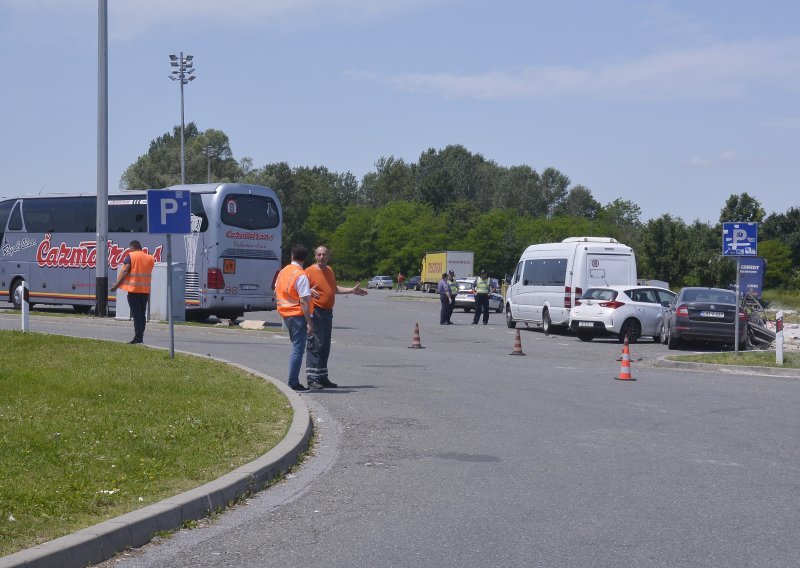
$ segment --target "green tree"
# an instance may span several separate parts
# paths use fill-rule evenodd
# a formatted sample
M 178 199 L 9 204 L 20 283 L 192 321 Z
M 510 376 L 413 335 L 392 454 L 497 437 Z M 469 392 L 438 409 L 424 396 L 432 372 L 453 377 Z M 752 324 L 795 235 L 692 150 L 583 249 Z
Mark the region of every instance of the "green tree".
M 644 228 L 641 244 L 637 248 L 637 262 L 639 277 L 668 281 L 672 287 L 682 286 L 684 277 L 688 273 L 689 267 L 688 261 L 689 231 L 682 219 L 666 214 L 658 218 L 647 222 Z
M 781 242 L 788 246 L 791 252 L 792 265 L 795 270 L 800 269 L 800 208 L 796 207 L 792 207 L 784 213 L 775 213 L 768 216 L 759 228 L 759 234 L 761 238 L 766 239 L 776 240 Z
M 721 211 L 719 219 L 720 223 L 729 222 L 759 222 L 765 217 L 765 212 L 760 203 L 746 192 L 739 195 L 731 195 L 727 200 L 725 206 Z
M 555 208 L 555 215 L 565 216 L 582 217 L 589 219 L 595 219 L 601 209 L 601 204 L 594 199 L 590 190 L 583 185 L 577 185 L 570 189 L 563 201 Z
M 368 208 L 352 205 L 344 211 L 344 220 L 336 229 L 331 237 L 331 264 L 334 268 L 339 278 L 355 279 L 362 280 L 368 278 L 373 271 L 378 259 L 377 238 L 377 229 L 375 223 L 375 212 Z
M 794 273 L 792 266 L 791 255 L 791 250 L 786 244 L 776 240 L 763 240 L 758 243 L 758 247 L 759 255 L 765 258 L 766 264 L 763 283 L 765 288 L 787 288 L 792 284 Z

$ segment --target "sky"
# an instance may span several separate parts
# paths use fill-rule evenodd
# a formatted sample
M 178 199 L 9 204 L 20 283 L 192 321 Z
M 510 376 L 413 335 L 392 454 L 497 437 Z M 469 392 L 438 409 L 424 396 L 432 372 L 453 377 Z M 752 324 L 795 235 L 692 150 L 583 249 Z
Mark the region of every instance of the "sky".
M 778 0 L 759 3 L 741 0 L 629 1 L 447 0 L 108 0 L 109 189 L 115 191 L 126 168 L 147 152 L 150 142 L 180 124 L 180 85 L 170 80 L 169 54 L 192 54 L 198 78 L 184 87 L 185 121 L 227 133 L 235 159 L 251 158 L 255 167 L 286 161 L 291 167 L 320 166 L 361 179 L 380 158 L 392 156 L 414 164 L 425 151 L 457 144 L 502 166 L 528 165 L 540 172 L 551 166 L 568 176 L 572 185 L 585 185 L 603 206 L 619 198 L 638 204 L 644 221 L 664 215 L 716 223 L 728 197 L 746 192 L 757 199 L 769 215 L 800 206 L 797 171 L 800 161 L 800 1 Z M 92 192 L 97 189 L 98 43 L 98 0 L 0 0 L 0 128 L 0 169 L 4 183 L 0 195 L 52 192 Z

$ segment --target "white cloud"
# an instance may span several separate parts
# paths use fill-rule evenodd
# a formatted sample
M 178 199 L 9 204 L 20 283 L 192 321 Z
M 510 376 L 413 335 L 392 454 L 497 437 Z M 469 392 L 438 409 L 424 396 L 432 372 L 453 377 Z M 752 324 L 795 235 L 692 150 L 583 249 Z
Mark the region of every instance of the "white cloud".
M 374 75 L 375 79 L 401 91 L 426 92 L 449 98 L 504 99 L 554 99 L 566 97 L 591 97 L 617 100 L 664 101 L 731 98 L 739 95 L 763 81 L 770 81 L 795 89 L 800 75 L 800 60 L 796 56 L 800 48 L 800 37 L 786 39 L 720 44 L 694 49 L 679 49 L 648 54 L 633 60 L 591 67 L 570 66 L 550 67 L 530 67 L 517 72 L 493 71 L 476 74 L 457 74 L 453 73 Z
M 720 161 L 731 161 L 735 159 L 736 155 L 735 151 L 729 149 L 722 151 L 719 156 Z
M 687 161 L 687 164 L 691 167 L 700 167 L 705 168 L 718 165 L 723 162 L 730 162 L 736 159 L 737 156 L 734 150 L 726 149 L 719 153 L 716 159 L 706 158 L 692 158 Z

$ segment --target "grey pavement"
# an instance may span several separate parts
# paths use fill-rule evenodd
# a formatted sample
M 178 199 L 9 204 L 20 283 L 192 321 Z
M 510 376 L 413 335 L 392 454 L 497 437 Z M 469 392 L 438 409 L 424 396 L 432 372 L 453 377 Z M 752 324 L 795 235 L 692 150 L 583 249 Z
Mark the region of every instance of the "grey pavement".
M 127 567 L 229 566 L 256 567 L 271 565 L 320 567 L 385 566 L 548 566 L 723 567 L 796 565 L 800 549 L 794 528 L 800 523 L 800 443 L 798 439 L 800 390 L 798 378 L 659 367 L 667 347 L 649 341 L 631 345 L 633 382 L 616 381 L 621 345 L 608 339 L 584 343 L 570 336 L 520 329 L 524 357 L 510 357 L 516 331 L 507 329 L 501 315 L 492 314 L 489 326 L 470 326 L 471 315 L 456 312 L 453 326 L 439 326 L 436 299 L 371 290 L 368 298 L 338 298 L 335 312 L 331 378 L 343 387 L 303 395 L 320 427 L 315 454 L 287 479 L 197 528 L 119 556 L 103 564 Z M 233 360 L 284 381 L 289 342 L 280 333 L 182 328 L 176 332 L 176 348 Z M 49 317 L 42 326 L 53 332 L 127 340 L 131 329 L 124 324 L 76 324 Z M 144 342 L 165 347 L 169 335 L 160 326 L 149 326 Z M 408 349 L 417 322 L 425 350 Z

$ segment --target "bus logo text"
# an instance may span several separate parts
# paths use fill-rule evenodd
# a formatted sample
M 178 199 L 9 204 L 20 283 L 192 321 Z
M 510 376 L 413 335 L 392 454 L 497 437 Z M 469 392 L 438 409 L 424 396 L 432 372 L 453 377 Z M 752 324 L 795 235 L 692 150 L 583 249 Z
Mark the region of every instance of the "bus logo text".
M 96 268 L 96 240 L 82 241 L 76 246 L 71 246 L 62 241 L 58 246 L 51 243 L 51 234 L 46 234 L 43 241 L 39 245 L 36 252 L 36 261 L 39 267 L 60 268 Z M 124 249 L 109 239 L 108 244 L 108 266 L 112 269 L 117 269 L 129 251 L 128 247 Z M 158 245 L 152 253 L 156 262 L 161 262 L 162 245 Z M 149 252 L 145 247 L 144 252 Z

